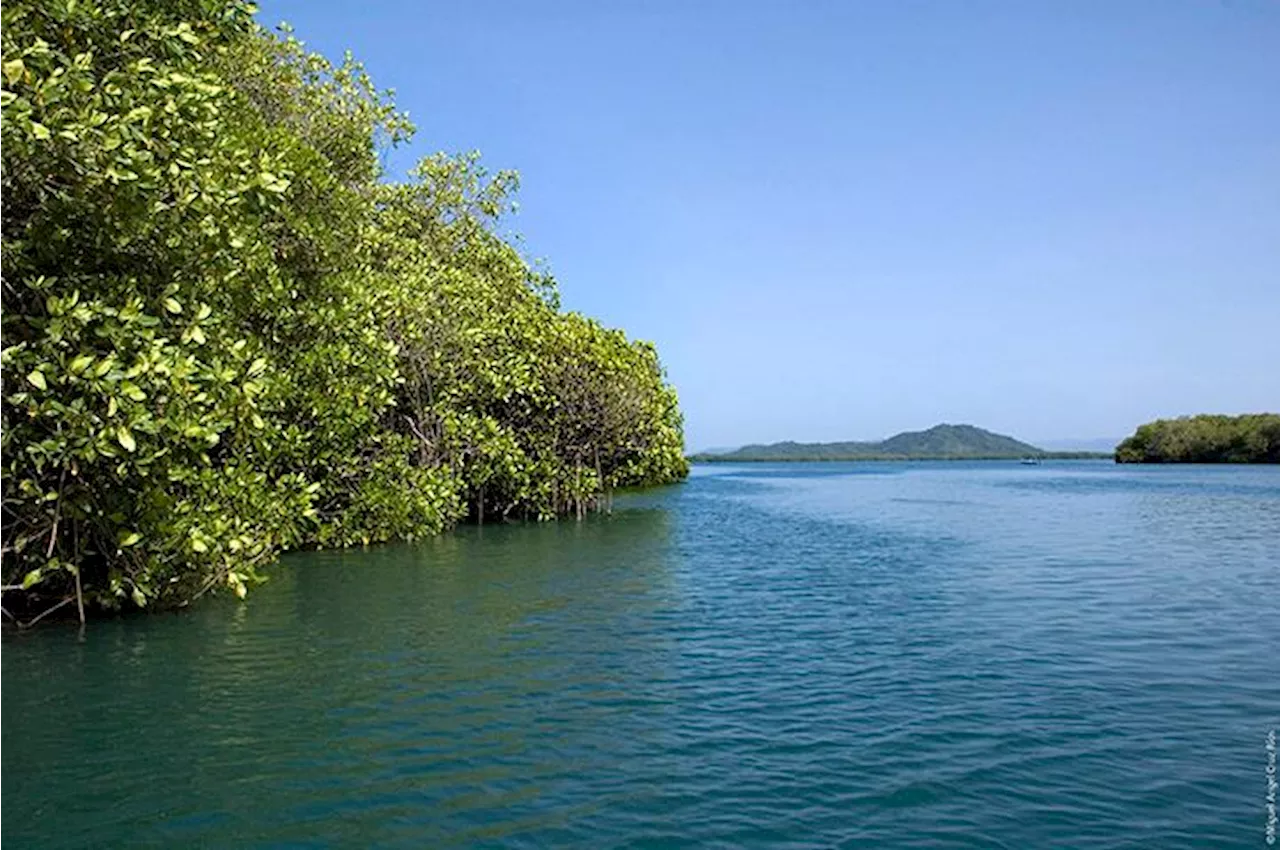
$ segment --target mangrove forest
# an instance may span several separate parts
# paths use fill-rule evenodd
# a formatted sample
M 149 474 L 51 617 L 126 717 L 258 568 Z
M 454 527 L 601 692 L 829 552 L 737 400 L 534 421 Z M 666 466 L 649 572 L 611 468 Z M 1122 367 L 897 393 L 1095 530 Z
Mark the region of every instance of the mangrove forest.
M 383 163 L 385 151 L 408 140 L 414 128 L 354 59 L 335 64 L 309 51 L 288 32 L 261 28 L 251 5 L 223 0 L 16 0 L 3 6 L 3 599 L 7 617 L 28 620 L 65 605 L 64 613 L 179 605 L 221 588 L 243 596 L 279 552 L 302 547 L 341 547 L 432 536 L 459 522 L 549 518 L 608 507 L 612 489 L 678 480 L 687 474 L 680 412 L 654 347 L 560 307 L 554 279 L 528 261 L 502 229 L 518 180 L 510 171 L 487 172 L 475 154 L 427 156 L 406 179 L 392 180 Z
M 1121 442 L 1116 450 L 1116 461 L 1123 463 L 1280 463 L 1280 414 L 1262 413 L 1236 416 L 1216 415 L 1202 415 L 1159 420 L 1139 426 L 1133 435 Z

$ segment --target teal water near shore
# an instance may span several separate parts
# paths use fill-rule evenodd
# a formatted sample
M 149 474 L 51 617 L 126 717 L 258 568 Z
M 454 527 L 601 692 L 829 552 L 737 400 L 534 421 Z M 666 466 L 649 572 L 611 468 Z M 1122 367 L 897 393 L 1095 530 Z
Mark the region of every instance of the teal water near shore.
M 289 556 L 246 602 L 217 598 L 188 611 L 96 623 L 4 635 L 2 680 L 3 842 L 6 847 L 929 847 L 1262 847 L 1266 814 L 1266 733 L 1280 724 L 1280 467 L 1120 467 L 1106 462 L 801 464 L 697 467 L 687 484 L 619 498 L 614 516 L 554 524 L 476 527 L 420 544 Z

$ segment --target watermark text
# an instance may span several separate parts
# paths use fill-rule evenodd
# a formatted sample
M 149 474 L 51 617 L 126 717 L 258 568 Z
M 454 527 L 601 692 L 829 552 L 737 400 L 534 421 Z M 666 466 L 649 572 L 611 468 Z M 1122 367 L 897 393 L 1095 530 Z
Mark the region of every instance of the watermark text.
M 1266 785 L 1265 808 L 1266 813 L 1265 840 L 1268 845 L 1274 845 L 1276 841 L 1277 825 L 1277 753 L 1276 734 L 1275 729 L 1268 731 L 1265 742 L 1266 760 L 1265 775 Z

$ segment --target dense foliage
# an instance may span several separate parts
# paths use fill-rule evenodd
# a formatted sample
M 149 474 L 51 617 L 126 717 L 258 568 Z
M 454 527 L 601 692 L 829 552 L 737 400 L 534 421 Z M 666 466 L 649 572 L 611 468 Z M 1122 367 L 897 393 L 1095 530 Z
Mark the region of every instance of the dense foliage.
M 1116 452 L 1116 462 L 1150 463 L 1280 463 L 1280 414 L 1263 413 L 1237 416 L 1205 415 L 1158 420 L 1141 426 L 1118 446 Z
M 255 24 L 252 6 L 226 0 L 16 0 L 3 6 L 3 575 L 6 607 L 81 601 L 92 609 L 182 603 L 226 586 L 241 594 L 279 550 L 302 546 L 340 546 L 432 535 L 469 516 L 547 518 L 603 505 L 611 488 L 679 479 L 687 472 L 678 406 L 653 348 L 558 307 L 553 280 L 531 268 L 496 229 L 517 184 L 513 173 L 487 174 L 474 156 L 427 158 L 404 184 L 384 181 L 378 151 L 407 137 L 412 128 L 352 59 L 337 67 Z

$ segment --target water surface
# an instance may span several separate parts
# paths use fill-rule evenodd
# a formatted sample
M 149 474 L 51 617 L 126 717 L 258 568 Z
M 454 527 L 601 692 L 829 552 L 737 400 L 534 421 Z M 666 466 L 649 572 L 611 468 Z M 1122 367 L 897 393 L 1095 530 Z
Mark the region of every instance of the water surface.
M 1008 847 L 1255 847 L 1263 845 L 1266 730 L 1280 726 L 1280 467 L 1119 467 L 1106 463 L 860 464 L 698 466 L 688 484 L 620 499 L 614 516 L 560 524 L 473 528 L 421 544 L 290 556 L 246 602 L 220 598 L 188 612 L 91 624 L 84 638 L 61 625 L 5 638 L 3 649 L 3 840 L 8 847 Z

